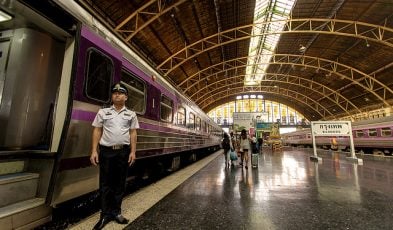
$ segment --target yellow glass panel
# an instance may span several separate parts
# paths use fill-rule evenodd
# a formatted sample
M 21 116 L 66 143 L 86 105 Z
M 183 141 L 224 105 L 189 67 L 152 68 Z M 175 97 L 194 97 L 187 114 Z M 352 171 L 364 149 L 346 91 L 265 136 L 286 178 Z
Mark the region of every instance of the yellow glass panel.
M 217 107 L 208 112 L 208 116 L 214 120 L 218 118 L 224 119 L 225 118 L 232 122 L 234 112 L 250 112 L 263 111 L 269 113 L 269 122 L 274 122 L 281 117 L 284 121 L 284 118 L 287 122 L 292 123 L 298 122 L 305 118 L 304 116 L 292 108 L 286 105 L 281 104 L 276 102 L 269 101 L 262 99 L 242 99 L 240 100 L 232 101 L 225 104 Z M 264 111 L 264 105 L 266 109 Z M 296 121 L 294 120 L 296 116 Z

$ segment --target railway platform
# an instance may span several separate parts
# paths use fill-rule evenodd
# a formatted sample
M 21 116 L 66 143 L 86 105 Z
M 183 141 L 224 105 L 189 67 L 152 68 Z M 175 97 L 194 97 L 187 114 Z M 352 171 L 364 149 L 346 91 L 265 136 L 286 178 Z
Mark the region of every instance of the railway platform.
M 347 161 L 344 154 L 329 152 L 318 153 L 323 159 L 322 163 L 310 161 L 311 150 L 284 149 L 280 152 L 265 151 L 259 158 L 259 167 L 244 169 L 237 165 L 229 168 L 224 167 L 224 159 L 220 151 L 201 160 L 125 198 L 123 204 L 124 216 L 131 219 L 129 225 L 124 226 L 111 222 L 104 229 L 393 229 L 393 158 L 364 159 L 363 165 L 358 165 Z M 71 227 L 71 229 L 91 229 L 100 216 L 96 214 Z

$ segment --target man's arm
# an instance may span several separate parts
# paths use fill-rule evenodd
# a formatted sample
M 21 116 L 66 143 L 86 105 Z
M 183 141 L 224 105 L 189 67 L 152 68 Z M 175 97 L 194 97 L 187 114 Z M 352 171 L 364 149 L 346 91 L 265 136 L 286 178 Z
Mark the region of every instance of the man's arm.
M 136 158 L 136 147 L 137 137 L 137 133 L 136 129 L 130 129 L 130 153 L 128 162 L 131 166 L 134 162 Z
M 96 166 L 99 162 L 98 152 L 97 149 L 99 141 L 102 135 L 102 127 L 95 127 L 93 128 L 92 139 L 92 150 L 90 158 L 91 163 Z

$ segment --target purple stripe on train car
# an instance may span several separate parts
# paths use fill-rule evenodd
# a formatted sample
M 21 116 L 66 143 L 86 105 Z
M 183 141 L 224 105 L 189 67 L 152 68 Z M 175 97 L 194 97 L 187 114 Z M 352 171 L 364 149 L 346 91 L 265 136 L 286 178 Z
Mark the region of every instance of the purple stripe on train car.
M 109 53 L 116 58 L 120 60 L 122 57 L 122 55 L 120 51 L 113 47 L 106 41 L 98 35 L 93 32 L 86 26 L 82 26 L 81 31 L 81 36 L 89 40 L 99 47 L 105 51 Z
M 76 110 L 76 109 L 72 111 L 71 119 L 75 120 L 88 121 L 93 121 L 96 115 L 96 112 L 85 111 L 81 110 Z
M 100 37 L 92 32 L 88 27 L 84 26 L 82 26 L 81 32 L 81 36 L 89 40 L 99 47 L 105 51 L 109 53 L 117 59 L 122 60 L 123 64 L 123 65 L 136 74 L 141 77 L 146 81 L 158 88 L 173 100 L 174 100 L 174 102 L 176 97 L 165 88 L 162 85 L 156 84 L 152 81 L 151 77 L 146 74 L 134 65 L 129 62 L 128 61 L 128 60 L 122 58 L 122 55 L 120 51 L 110 45 L 110 44 Z M 120 79 L 115 79 L 115 81 L 119 80 Z
M 145 81 L 157 88 L 163 93 L 167 96 L 174 101 L 176 101 L 176 98 L 174 94 L 169 91 L 163 86 L 152 80 L 151 76 L 149 76 L 137 67 L 131 63 L 126 59 L 122 59 L 122 63 L 126 68 L 134 73 L 138 76 L 142 77 Z
M 74 95 L 74 99 L 77 100 L 91 103 L 99 105 L 103 103 L 89 101 L 83 93 L 84 82 L 86 66 L 85 65 L 87 57 L 87 50 L 93 47 L 98 49 L 110 56 L 113 60 L 114 68 L 114 81 L 119 81 L 120 77 L 121 61 L 122 55 L 120 51 L 111 46 L 111 44 L 106 41 L 101 37 L 93 32 L 86 26 L 82 26 L 81 31 L 81 37 L 79 45 L 79 49 L 77 59 L 76 77 L 74 85 L 75 89 Z M 109 89 L 107 94 L 110 94 Z

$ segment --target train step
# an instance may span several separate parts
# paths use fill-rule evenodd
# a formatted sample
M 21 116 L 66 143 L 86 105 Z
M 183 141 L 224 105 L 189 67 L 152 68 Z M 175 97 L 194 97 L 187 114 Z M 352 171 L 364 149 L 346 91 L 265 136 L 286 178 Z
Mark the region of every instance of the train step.
M 44 198 L 34 198 L 19 202 L 0 208 L 0 222 L 1 224 L 0 229 L 4 230 L 19 229 L 32 229 L 45 223 L 51 220 L 51 208 L 46 205 Z
M 36 197 L 38 185 L 39 174 L 35 173 L 11 173 L 13 174 L 0 175 L 0 208 L 19 202 L 26 200 L 32 199 L 32 198 Z
M 16 160 L 12 161 L 8 161 L 0 162 L 0 176 L 3 175 L 5 175 L 13 173 L 18 173 L 23 172 L 25 165 L 25 161 L 21 160 Z

